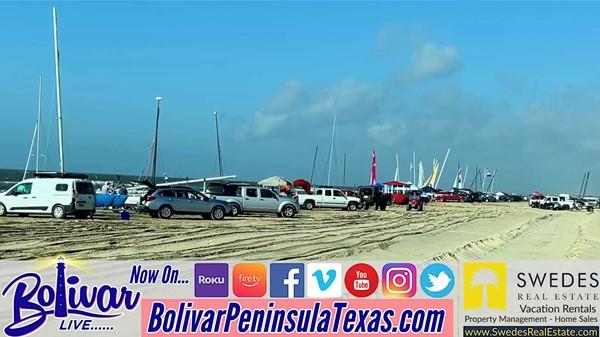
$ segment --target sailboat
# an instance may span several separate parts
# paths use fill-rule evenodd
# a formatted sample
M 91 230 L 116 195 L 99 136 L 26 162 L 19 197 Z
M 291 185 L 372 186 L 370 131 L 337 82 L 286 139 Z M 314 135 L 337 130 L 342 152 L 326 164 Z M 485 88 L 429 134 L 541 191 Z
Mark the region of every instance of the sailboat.
M 334 147 L 335 138 L 336 124 L 336 114 L 334 114 L 333 117 L 333 122 L 331 139 L 329 153 L 328 171 L 327 176 L 327 186 L 331 186 L 330 184 L 332 163 Z
M 30 161 L 32 156 L 33 149 L 35 144 L 36 151 L 35 158 L 35 171 L 36 175 L 53 176 L 64 176 L 68 175 L 65 171 L 63 128 L 62 122 L 63 118 L 62 111 L 61 88 L 60 65 L 60 58 L 58 44 L 58 36 L 57 13 L 56 7 L 52 7 L 53 15 L 54 59 L 55 76 L 57 121 L 59 154 L 59 172 L 40 172 L 40 163 L 39 158 L 44 155 L 40 155 L 41 116 L 42 81 L 42 75 L 40 75 L 38 93 L 38 109 L 33 136 L 23 177 L 25 179 L 29 170 Z M 76 175 L 80 177 L 85 175 Z M 46 140 L 46 145 L 49 143 Z
M 446 163 L 451 151 L 451 148 L 448 148 L 448 149 L 443 162 L 437 178 L 434 185 L 432 186 L 436 189 L 437 189 L 439 182 L 440 179 L 444 171 Z
M 23 180 L 26 179 L 33 150 L 35 145 L 36 150 L 35 155 L 35 173 L 39 172 L 40 143 L 41 125 L 41 110 L 42 88 L 42 77 L 41 73 L 39 78 L 38 95 L 38 107 L 36 120 L 32 139 L 29 151 L 25 168 L 23 176 Z
M 372 155 L 372 163 L 371 168 L 370 183 L 371 185 L 375 185 L 377 182 L 377 172 L 376 155 L 375 150 L 373 150 Z
M 214 115 L 215 119 L 216 137 L 217 152 L 218 170 L 218 175 L 220 176 L 224 176 L 224 171 L 223 164 L 221 147 L 220 138 L 219 128 L 218 119 L 218 114 L 215 110 Z

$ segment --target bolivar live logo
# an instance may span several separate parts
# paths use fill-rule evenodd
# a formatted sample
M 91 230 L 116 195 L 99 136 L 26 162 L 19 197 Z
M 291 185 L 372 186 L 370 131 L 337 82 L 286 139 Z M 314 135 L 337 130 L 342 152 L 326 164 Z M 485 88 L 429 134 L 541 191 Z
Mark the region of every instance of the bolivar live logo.
M 22 336 L 32 333 L 44 326 L 48 317 L 54 317 L 61 320 L 59 330 L 99 331 L 106 330 L 112 330 L 113 326 L 93 326 L 93 319 L 109 319 L 121 316 L 120 309 L 132 310 L 136 308 L 140 301 L 140 293 L 131 290 L 124 286 L 119 289 L 109 285 L 94 286 L 80 285 L 80 277 L 73 275 L 66 277 L 65 272 L 66 266 L 63 258 L 58 258 L 57 267 L 56 287 L 46 284 L 42 284 L 42 277 L 36 273 L 25 273 L 12 280 L 2 291 L 3 298 L 13 292 L 13 322 L 4 328 L 4 333 L 10 337 Z

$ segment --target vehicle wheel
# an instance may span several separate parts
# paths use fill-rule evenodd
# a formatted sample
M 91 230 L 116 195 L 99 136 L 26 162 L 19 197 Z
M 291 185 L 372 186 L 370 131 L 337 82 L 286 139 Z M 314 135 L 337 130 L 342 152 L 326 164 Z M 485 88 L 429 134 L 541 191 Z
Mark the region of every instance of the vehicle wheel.
M 0 203 L 0 216 L 6 216 L 7 212 L 6 207 L 4 204 Z
M 295 214 L 295 209 L 291 206 L 287 205 L 286 207 L 285 205 L 281 212 L 281 215 L 286 218 L 290 218 L 294 216 Z
M 369 209 L 369 205 L 367 204 L 365 204 L 364 209 L 367 210 Z
M 348 207 L 348 211 L 356 211 L 358 209 L 358 205 L 354 202 L 350 202 L 352 203 L 349 203 Z
M 173 213 L 173 211 L 171 207 L 167 205 L 164 205 L 159 208 L 158 213 L 159 217 L 164 219 L 168 219 L 172 217 Z
M 423 205 L 422 204 L 418 207 L 418 211 L 423 211 Z
M 411 210 L 411 206 L 409 205 L 407 205 L 406 208 L 407 211 L 410 211 Z
M 61 205 L 57 205 L 52 208 L 52 214 L 54 218 L 59 219 L 63 219 L 66 217 L 66 213 L 65 208 Z
M 314 207 L 314 203 L 311 201 L 306 201 L 304 204 L 304 208 L 307 210 L 312 210 Z
M 382 203 L 380 207 L 380 209 L 381 211 L 385 211 L 387 206 L 385 203 Z
M 231 206 L 232 208 L 231 215 L 234 217 L 238 216 L 241 212 L 241 207 L 236 204 L 232 204 Z
M 223 207 L 217 206 L 213 208 L 210 214 L 211 219 L 214 220 L 223 220 L 225 216 L 225 211 Z
M 565 210 L 570 210 L 570 209 L 569 205 L 563 205 L 562 209 Z

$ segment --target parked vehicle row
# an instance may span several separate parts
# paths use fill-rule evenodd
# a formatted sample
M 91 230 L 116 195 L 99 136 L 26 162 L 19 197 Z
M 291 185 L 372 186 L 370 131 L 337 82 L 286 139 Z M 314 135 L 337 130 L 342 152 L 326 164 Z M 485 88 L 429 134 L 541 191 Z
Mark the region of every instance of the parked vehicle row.
M 598 206 L 598 198 L 589 197 L 581 198 L 572 197 L 568 194 L 550 195 L 545 196 L 540 194 L 534 194 L 529 200 L 529 207 L 552 210 L 572 210 L 587 209 L 588 211 L 592 210 Z
M 329 187 L 318 187 L 308 191 L 291 189 L 284 192 L 266 187 L 245 184 L 211 183 L 203 192 L 187 187 L 176 186 L 148 187 L 147 192 L 140 197 L 135 209 L 152 217 L 168 219 L 177 214 L 188 214 L 199 215 L 206 219 L 221 220 L 228 216 L 255 213 L 269 213 L 288 218 L 294 217 L 301 209 L 330 208 L 351 211 L 373 207 L 383 210 L 392 203 L 391 197 L 375 186 L 362 186 L 352 191 Z M 75 174 L 41 173 L 32 178 L 24 180 L 0 195 L 0 215 L 15 214 L 22 216 L 33 214 L 48 214 L 60 219 L 70 216 L 84 218 L 93 216 L 96 208 L 96 192 L 92 181 L 88 180 L 86 176 Z M 425 203 L 431 200 L 446 202 L 515 201 L 524 200 L 519 196 L 501 193 L 491 194 L 461 190 L 450 192 L 430 191 L 426 193 L 412 189 L 405 195 L 407 210 L 415 209 L 422 210 Z M 530 206 L 551 209 L 575 209 L 598 205 L 598 200 L 578 200 L 562 194 L 558 196 L 546 196 L 530 198 Z

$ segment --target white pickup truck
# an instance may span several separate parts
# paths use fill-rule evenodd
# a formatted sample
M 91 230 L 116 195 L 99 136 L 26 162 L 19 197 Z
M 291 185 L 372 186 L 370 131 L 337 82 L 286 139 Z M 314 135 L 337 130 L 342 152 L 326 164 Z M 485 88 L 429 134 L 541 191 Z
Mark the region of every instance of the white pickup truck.
M 307 210 L 311 210 L 316 207 L 323 208 L 336 208 L 345 209 L 351 211 L 356 211 L 359 207 L 360 199 L 355 197 L 346 196 L 341 190 L 332 188 L 315 188 L 312 194 L 298 194 L 298 203 Z
M 547 196 L 541 201 L 539 206 L 540 208 L 556 210 L 573 210 L 576 205 L 575 200 L 571 199 L 568 194 L 560 194 L 557 196 Z

